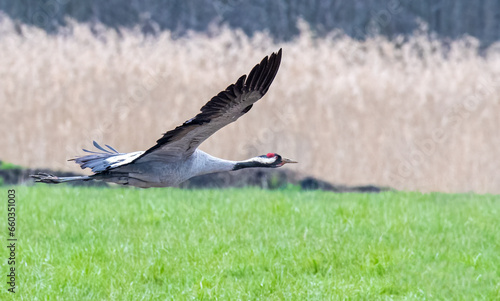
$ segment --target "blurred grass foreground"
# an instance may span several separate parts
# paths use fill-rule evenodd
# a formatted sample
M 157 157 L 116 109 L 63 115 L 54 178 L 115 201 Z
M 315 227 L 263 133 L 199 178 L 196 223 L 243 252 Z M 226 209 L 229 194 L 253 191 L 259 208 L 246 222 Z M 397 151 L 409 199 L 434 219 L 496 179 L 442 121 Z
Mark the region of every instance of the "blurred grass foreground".
M 290 168 L 331 182 L 352 185 L 373 184 L 407 190 L 461 192 L 467 191 L 500 193 L 500 161 L 497 156 L 500 145 L 500 46 L 494 43 L 479 54 L 479 41 L 467 37 L 446 43 L 418 31 L 408 38 L 392 39 L 376 36 L 360 41 L 338 32 L 317 39 L 304 25 L 299 36 L 285 42 L 276 42 L 266 33 L 255 33 L 251 38 L 241 31 L 222 28 L 206 33 L 192 33 L 174 39 L 169 31 L 148 37 L 133 29 L 113 30 L 69 22 L 65 33 L 49 34 L 39 28 L 21 25 L 21 35 L 18 26 L 4 18 L 0 25 L 0 70 L 2 81 L 0 86 L 1 132 L 0 159 L 28 167 L 78 171 L 78 167 L 67 160 L 81 153 L 81 148 L 90 148 L 92 140 L 108 144 L 123 152 L 147 149 L 165 132 L 195 115 L 205 102 L 250 69 L 266 55 L 282 47 L 284 55 L 281 69 L 268 94 L 243 118 L 219 132 L 202 145 L 202 149 L 220 157 L 236 160 L 274 151 L 301 163 Z

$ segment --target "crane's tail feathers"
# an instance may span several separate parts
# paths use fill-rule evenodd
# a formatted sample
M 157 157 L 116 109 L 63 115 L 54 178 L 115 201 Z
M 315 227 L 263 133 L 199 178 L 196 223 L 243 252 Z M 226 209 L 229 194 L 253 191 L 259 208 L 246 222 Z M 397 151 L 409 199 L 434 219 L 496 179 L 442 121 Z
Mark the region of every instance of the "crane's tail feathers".
M 71 159 L 68 161 L 75 161 L 82 169 L 89 168 L 95 173 L 98 173 L 106 171 L 110 169 L 125 165 L 131 162 L 138 156 L 144 152 L 126 153 L 119 153 L 116 149 L 106 144 L 104 148 L 95 141 L 93 141 L 93 145 L 100 151 L 91 151 L 83 148 L 83 151 L 91 154 Z
M 89 176 L 84 176 L 64 177 L 60 177 L 45 173 L 40 172 L 36 175 L 30 175 L 30 177 L 34 178 L 36 182 L 55 184 L 73 181 L 77 181 L 81 180 L 86 181 L 93 179 Z
M 109 168 L 110 165 L 107 159 L 114 156 L 116 156 L 119 154 L 104 153 L 92 152 L 84 149 L 84 151 L 89 152 L 93 154 L 75 158 L 68 160 L 71 161 L 75 161 L 82 169 L 89 168 L 96 173 L 104 171 Z

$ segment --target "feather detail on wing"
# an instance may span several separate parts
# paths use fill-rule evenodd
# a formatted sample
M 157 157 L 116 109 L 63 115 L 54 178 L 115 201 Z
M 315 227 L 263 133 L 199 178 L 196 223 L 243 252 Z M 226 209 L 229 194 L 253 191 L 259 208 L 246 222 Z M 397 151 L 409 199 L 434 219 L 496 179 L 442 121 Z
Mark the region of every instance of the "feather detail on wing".
M 240 77 L 237 81 L 215 96 L 201 108 L 201 112 L 193 118 L 172 130 L 165 133 L 163 137 L 156 141 L 158 143 L 146 151 L 134 161 L 140 162 L 155 161 L 155 160 L 171 162 L 184 159 L 190 156 L 201 143 L 217 131 L 230 123 L 235 121 L 250 110 L 253 104 L 265 95 L 274 79 L 280 66 L 282 52 L 281 48 L 278 53 L 274 53 L 268 58 L 267 56 L 257 65 L 252 69 L 248 76 L 244 75 Z

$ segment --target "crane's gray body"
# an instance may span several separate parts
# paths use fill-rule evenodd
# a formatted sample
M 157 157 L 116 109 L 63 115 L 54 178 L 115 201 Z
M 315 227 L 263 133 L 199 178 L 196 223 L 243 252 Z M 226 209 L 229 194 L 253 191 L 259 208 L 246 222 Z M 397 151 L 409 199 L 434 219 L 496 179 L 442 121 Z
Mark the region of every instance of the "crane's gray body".
M 198 149 L 189 157 L 182 161 L 177 161 L 167 162 L 159 160 L 144 161 L 140 160 L 136 162 L 119 166 L 109 170 L 98 173 L 91 178 L 108 182 L 145 188 L 152 187 L 163 187 L 176 186 L 181 183 L 194 176 L 223 171 L 231 171 L 237 162 L 222 159 L 214 157 Z M 112 162 L 114 158 L 109 158 L 108 160 Z M 126 156 L 127 154 L 121 154 Z

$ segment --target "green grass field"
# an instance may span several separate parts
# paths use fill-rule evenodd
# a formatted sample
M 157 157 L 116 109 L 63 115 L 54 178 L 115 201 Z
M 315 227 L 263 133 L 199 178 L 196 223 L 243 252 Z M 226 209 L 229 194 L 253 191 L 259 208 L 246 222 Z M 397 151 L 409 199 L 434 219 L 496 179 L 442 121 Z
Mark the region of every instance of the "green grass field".
M 42 185 L 34 187 L 16 187 L 18 233 L 19 238 L 17 255 L 18 285 L 16 297 L 28 300 L 89 300 L 182 300 L 187 299 L 256 300 L 500 300 L 500 197 L 469 194 L 460 195 L 389 192 L 378 194 L 335 194 L 326 192 L 280 191 L 266 191 L 255 189 L 230 190 L 126 189 L 75 188 Z M 7 274 L 7 250 L 2 247 L 1 275 Z M 13 298 L 8 292 L 5 280 L 0 299 Z M 6 223 L 5 213 L 0 220 Z

